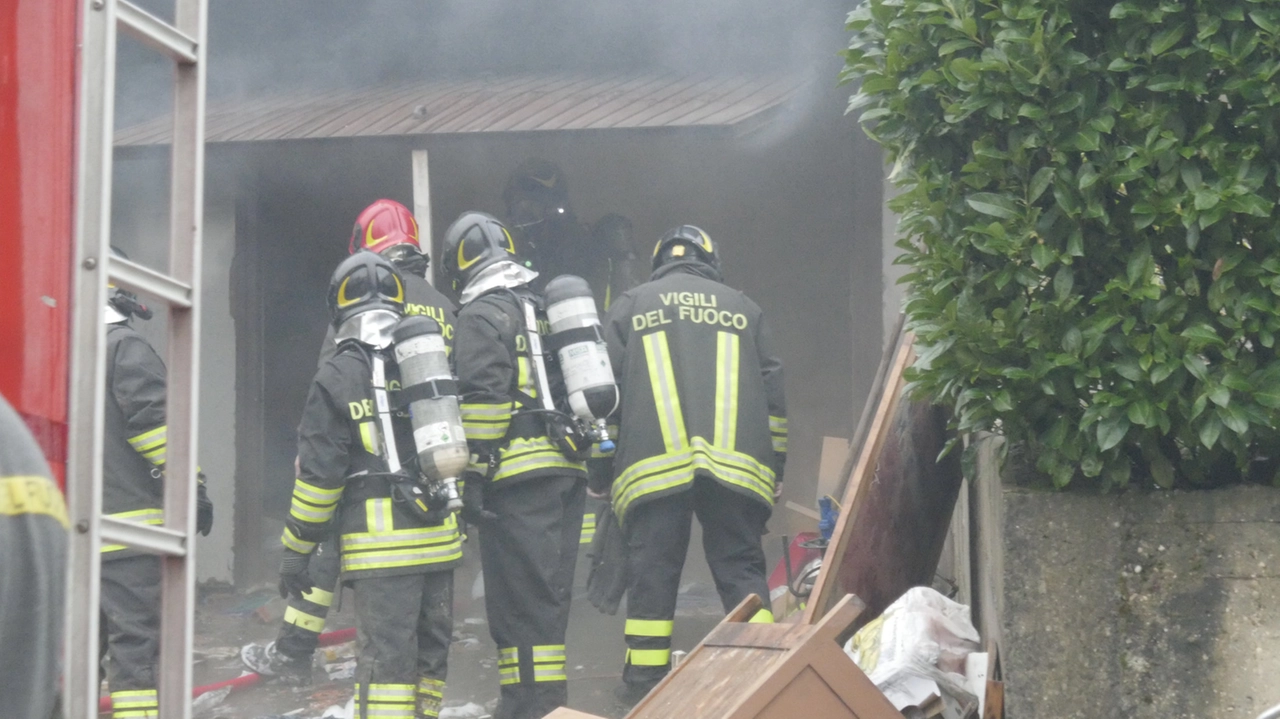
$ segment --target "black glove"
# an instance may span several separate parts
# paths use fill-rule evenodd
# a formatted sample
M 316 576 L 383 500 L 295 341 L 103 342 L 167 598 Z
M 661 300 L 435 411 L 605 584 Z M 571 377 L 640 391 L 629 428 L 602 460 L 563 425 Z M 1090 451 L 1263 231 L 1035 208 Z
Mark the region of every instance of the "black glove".
M 497 519 L 497 515 L 484 509 L 484 491 L 489 479 L 486 475 L 475 471 L 469 470 L 463 473 L 461 479 L 464 483 L 462 498 L 463 502 L 463 507 L 460 513 L 463 520 L 469 524 L 477 526 L 490 522 Z
M 775 481 L 774 496 L 775 502 L 781 495 L 784 476 L 784 468 L 786 460 L 786 453 L 782 452 L 774 452 L 774 458 L 773 467 L 775 471 Z
M 313 587 L 313 583 L 307 571 L 311 555 L 285 548 L 280 571 L 279 589 L 282 599 L 292 595 L 302 600 L 304 593 L 310 591 Z
M 197 500 L 197 532 L 204 536 L 208 536 L 213 526 L 214 516 L 214 506 L 207 494 L 204 475 L 201 471 L 198 475 Z

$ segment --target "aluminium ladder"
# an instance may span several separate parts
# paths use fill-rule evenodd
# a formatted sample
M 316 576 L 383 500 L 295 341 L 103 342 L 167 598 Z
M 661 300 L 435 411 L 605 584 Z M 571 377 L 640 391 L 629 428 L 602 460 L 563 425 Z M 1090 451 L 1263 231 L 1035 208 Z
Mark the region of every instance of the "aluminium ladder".
M 198 310 L 203 186 L 207 0 L 176 0 L 172 26 L 125 0 L 81 0 L 75 241 L 72 317 L 67 499 L 72 528 L 69 545 L 65 643 L 64 707 L 68 719 L 96 718 L 100 685 L 98 668 L 100 548 L 103 543 L 123 544 L 162 556 L 162 591 L 160 657 L 156 667 L 160 717 L 189 719 L 194 598 L 195 462 L 200 314 Z M 167 423 L 168 435 L 163 526 L 145 526 L 102 517 L 102 462 L 105 389 L 105 307 L 108 282 L 162 300 L 169 310 Z M 117 29 L 122 29 L 148 47 L 172 59 L 175 67 L 170 206 L 169 275 L 109 255 Z

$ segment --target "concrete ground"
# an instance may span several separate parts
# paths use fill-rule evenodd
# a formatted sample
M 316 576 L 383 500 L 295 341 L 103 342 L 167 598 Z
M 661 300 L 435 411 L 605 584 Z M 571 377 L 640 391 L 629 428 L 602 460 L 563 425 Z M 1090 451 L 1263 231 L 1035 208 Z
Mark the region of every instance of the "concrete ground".
M 478 548 L 472 541 L 464 550 L 464 564 L 455 574 L 454 635 L 443 719 L 480 719 L 493 713 L 498 694 L 496 649 L 487 629 L 480 582 Z M 584 545 L 578 565 L 567 645 L 570 707 L 611 719 L 620 719 L 627 711 L 613 697 L 613 689 L 621 683 L 625 603 L 616 616 L 601 615 L 584 596 L 588 564 Z M 238 593 L 205 590 L 196 613 L 196 686 L 239 676 L 243 668 L 238 657 L 240 645 L 252 641 L 270 641 L 275 635 L 285 606 L 273 587 L 261 587 L 254 591 Z M 323 716 L 333 705 L 344 706 L 353 693 L 353 680 L 345 675 L 354 669 L 354 643 L 317 651 L 311 687 L 292 688 L 269 682 L 231 693 L 224 698 L 211 696 L 196 705 L 198 718 L 261 719 L 286 716 L 304 719 Z M 696 529 L 678 603 L 673 649 L 689 651 L 724 615 L 704 561 Z M 354 626 L 354 596 L 347 590 L 329 617 L 327 631 Z

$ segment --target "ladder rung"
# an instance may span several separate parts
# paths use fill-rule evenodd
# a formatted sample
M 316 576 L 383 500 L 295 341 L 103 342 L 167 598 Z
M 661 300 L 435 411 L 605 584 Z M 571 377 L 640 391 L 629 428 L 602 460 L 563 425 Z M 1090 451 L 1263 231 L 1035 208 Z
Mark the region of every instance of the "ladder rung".
M 117 6 L 116 15 L 119 25 L 144 43 L 168 55 L 177 62 L 192 64 L 198 62 L 198 45 L 196 41 L 167 23 L 126 0 L 116 0 Z
M 128 289 L 158 297 L 174 307 L 183 308 L 190 308 L 192 304 L 192 290 L 190 286 L 180 282 L 171 277 L 136 263 L 116 257 L 110 257 L 108 268 L 108 278 Z
M 100 531 L 103 545 L 118 544 L 156 554 L 172 556 L 185 556 L 187 541 L 183 533 L 162 527 L 133 523 L 102 516 Z

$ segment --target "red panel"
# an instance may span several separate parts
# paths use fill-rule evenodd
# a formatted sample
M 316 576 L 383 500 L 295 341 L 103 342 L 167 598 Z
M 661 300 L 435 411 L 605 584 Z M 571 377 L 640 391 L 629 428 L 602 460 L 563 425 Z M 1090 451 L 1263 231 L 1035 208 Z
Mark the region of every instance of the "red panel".
M 10 0 L 0 3 L 0 217 L 4 218 L 6 233 L 0 244 L 0 274 L 3 278 L 6 307 L 0 313 L 0 391 L 23 416 L 41 444 L 59 482 L 63 483 L 67 410 L 68 343 L 73 222 L 77 13 L 77 3 L 42 0 Z

